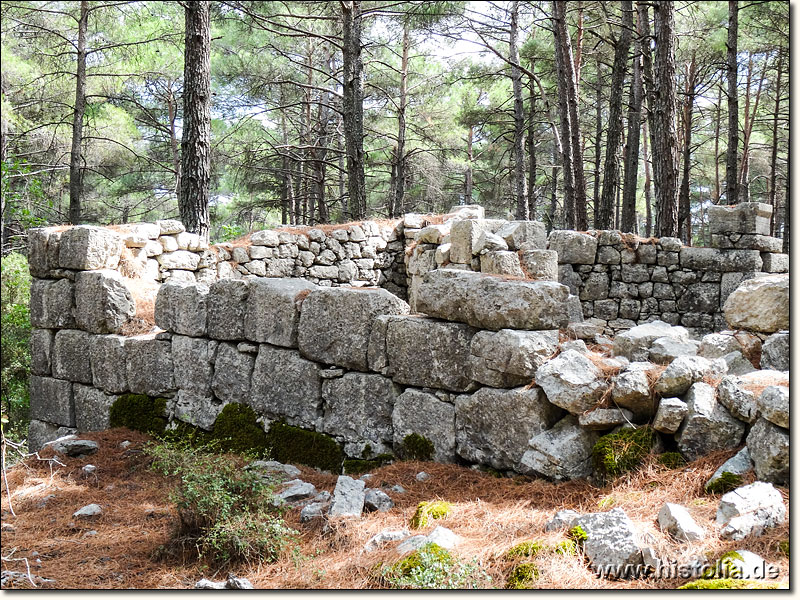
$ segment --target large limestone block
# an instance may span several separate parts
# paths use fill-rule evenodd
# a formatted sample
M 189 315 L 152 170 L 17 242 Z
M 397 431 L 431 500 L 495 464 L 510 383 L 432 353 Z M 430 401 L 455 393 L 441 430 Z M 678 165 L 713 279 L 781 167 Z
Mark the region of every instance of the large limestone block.
M 189 282 L 169 281 L 159 288 L 155 304 L 155 322 L 158 327 L 177 334 L 198 337 L 206 335 L 207 327 L 207 303 L 209 292 L 209 286 L 203 283 Z
M 393 432 L 395 451 L 400 452 L 405 438 L 412 434 L 420 435 L 432 442 L 434 447 L 433 458 L 436 462 L 452 462 L 455 457 L 455 407 L 451 404 L 440 400 L 435 396 L 417 389 L 408 389 L 397 398 L 392 415 Z
M 256 412 L 274 419 L 283 418 L 291 425 L 315 429 L 322 412 L 320 366 L 299 356 L 297 351 L 260 344 L 253 372 L 249 403 Z
M 533 249 L 545 249 L 547 246 L 547 234 L 545 224 L 535 221 L 510 221 L 497 230 L 496 234 L 504 240 L 508 246 L 509 250 L 513 251 L 522 249 L 524 245 Z
M 296 348 L 301 305 L 309 292 L 318 288 L 314 284 L 300 279 L 269 278 L 250 281 L 250 291 L 244 318 L 244 334 L 248 340 L 280 346 Z
M 329 510 L 330 517 L 360 517 L 364 507 L 366 491 L 365 490 L 365 482 L 359 479 L 354 479 L 345 475 L 340 475 L 337 480 L 331 504 Z
M 756 396 L 746 385 L 746 380 L 740 377 L 730 375 L 723 378 L 718 385 L 716 391 L 717 398 L 720 403 L 728 409 L 733 416 L 742 421 L 750 424 L 755 423 L 758 416 L 759 408 Z
M 549 249 L 554 250 L 558 253 L 558 259 L 559 263 L 579 264 L 594 264 L 598 243 L 595 237 L 587 234 L 569 230 L 552 230 L 549 236 Z
M 70 427 L 75 427 L 75 415 L 72 394 L 72 382 L 47 377 L 31 376 L 30 381 L 30 419 L 43 421 L 61 426 Z
M 789 485 L 789 456 L 790 442 L 789 431 L 770 422 L 761 417 L 749 432 L 746 442 L 759 480 L 776 483 L 782 485 Z
M 439 388 L 459 392 L 469 391 L 472 387 L 468 366 L 471 340 L 476 331 L 467 325 L 443 322 L 427 318 L 408 316 L 406 317 L 395 317 L 389 320 L 386 327 L 386 373 L 397 383 L 423 387 Z
M 519 258 L 521 267 L 527 279 L 537 280 L 558 281 L 558 255 L 556 251 L 533 248 L 526 244 L 519 250 Z
M 494 330 L 504 329 L 549 330 L 565 327 L 569 320 L 567 308 L 568 287 L 552 281 L 507 280 L 500 277 L 478 273 L 448 269 L 439 269 L 426 274 L 417 292 L 417 311 L 445 320 L 462 322 L 480 328 Z
M 654 391 L 663 397 L 672 396 L 679 396 L 685 393 L 695 382 L 699 382 L 712 371 L 713 366 L 711 362 L 704 358 L 697 356 L 682 356 L 672 361 L 657 379 L 653 387 Z
M 221 343 L 217 349 L 214 367 L 214 373 L 211 386 L 214 396 L 226 402 L 246 403 L 249 397 L 252 374 L 255 362 L 255 357 L 252 353 L 240 352 L 235 344 L 227 343 Z
M 537 369 L 555 352 L 558 346 L 558 331 L 524 331 L 509 329 L 503 329 L 497 332 L 480 331 L 473 337 L 470 348 L 469 365 L 471 378 L 486 385 L 501 388 L 513 387 L 529 383 L 533 378 Z
M 161 236 L 168 235 L 177 234 L 181 233 L 185 231 L 185 227 L 181 221 L 172 219 L 167 220 L 159 220 L 154 223 L 159 227 L 160 233 Z
M 76 384 L 73 386 L 75 419 L 75 426 L 80 432 L 93 431 L 101 431 L 110 428 L 110 407 L 117 400 L 118 396 L 104 393 L 103 391 L 93 387 Z
M 607 512 L 591 513 L 580 516 L 573 522 L 573 526 L 580 526 L 587 536 L 583 544 L 583 551 L 592 566 L 608 575 L 620 577 L 631 576 L 626 573 L 626 569 L 643 564 L 643 558 L 642 551 L 638 544 L 638 535 L 634 524 L 621 508 L 615 508 Z
M 249 284 L 248 280 L 224 279 L 213 283 L 210 287 L 207 301 L 208 311 L 207 329 L 209 337 L 220 340 L 237 340 L 244 339 L 244 319 L 249 291 Z
M 653 364 L 646 362 L 632 362 L 621 372 L 613 378 L 612 399 L 617 406 L 632 411 L 637 421 L 653 416 L 657 403 L 653 400 L 650 389 L 648 371 L 653 368 Z
M 688 412 L 676 436 L 678 447 L 683 455 L 692 460 L 714 451 L 736 448 L 742 441 L 745 431 L 745 424 L 735 418 L 716 400 L 714 388 L 707 384 L 699 382 L 693 384 L 686 396 L 686 402 L 688 406 Z
M 765 340 L 762 346 L 760 365 L 762 369 L 770 369 L 780 371 L 788 371 L 790 367 L 790 336 L 788 331 L 774 333 Z
M 125 345 L 128 387 L 131 392 L 137 394 L 145 394 L 149 396 L 157 396 L 174 391 L 173 363 L 171 351 L 171 341 L 157 340 L 153 334 L 126 338 Z
M 176 396 L 173 408 L 173 416 L 177 419 L 208 431 L 212 430 L 215 422 L 222 410 L 228 403 L 213 397 L 204 395 L 200 395 L 188 390 L 180 389 Z
M 181 270 L 194 271 L 198 269 L 201 258 L 199 254 L 186 250 L 178 250 L 170 252 L 165 252 L 155 257 L 162 269 L 177 269 Z
M 79 330 L 65 329 L 57 332 L 54 338 L 52 362 L 52 372 L 54 377 L 84 384 L 92 385 L 92 370 L 89 349 L 91 334 Z
M 125 346 L 126 338 L 119 335 L 95 335 L 91 337 L 88 349 L 91 361 L 92 379 L 93 386 L 112 394 L 119 394 L 127 391 L 126 353 Z
M 538 368 L 535 375 L 536 382 L 544 391 L 549 401 L 573 414 L 578 415 L 594 408 L 607 389 L 609 384 L 604 379 L 601 370 L 583 354 L 575 350 L 567 350 Z
M 220 343 L 215 341 L 178 335 L 174 335 L 172 339 L 172 353 L 174 368 L 175 387 L 201 397 L 207 397 L 212 395 L 211 387 L 214 371 L 214 365 L 217 349 Z
M 516 252 L 508 251 L 488 251 L 480 256 L 480 260 L 481 272 L 485 273 L 505 275 L 524 278 L 525 274 L 520 265 L 520 258 Z
M 108 229 L 81 225 L 82 226 L 71 227 L 62 233 L 59 244 L 59 264 L 61 268 L 79 270 L 114 269 L 118 267 L 121 254 L 124 244 L 120 235 Z
M 734 205 L 713 205 L 708 207 L 708 217 L 711 234 L 729 234 L 734 233 L 749 234 L 770 235 L 770 220 L 773 210 L 771 205 L 765 203 L 745 202 Z
M 529 388 L 519 388 L 506 390 L 485 387 L 470 395 L 459 395 L 455 401 L 456 435 L 456 450 L 459 456 L 471 462 L 488 465 L 500 470 L 511 470 L 518 464 L 527 448 L 529 438 L 553 426 L 562 414 L 561 410 L 548 402 L 541 388 L 535 387 Z
M 683 247 L 680 251 L 680 266 L 684 269 L 725 273 L 730 272 L 739 272 L 760 271 L 763 264 L 760 252 L 756 250 L 721 250 L 713 248 L 697 247 Z
M 31 331 L 30 343 L 31 363 L 31 373 L 35 375 L 48 376 L 51 372 L 51 361 L 54 337 L 54 331 L 47 329 L 35 329 Z
M 689 340 L 688 331 L 682 327 L 672 326 L 665 322 L 658 320 L 638 325 L 616 336 L 612 348 L 613 356 L 623 356 L 632 361 L 648 361 L 650 349 L 657 338 L 667 337 L 684 343 Z
M 30 318 L 32 327 L 49 328 L 66 328 L 75 327 L 74 308 L 74 288 L 73 283 L 66 279 L 60 279 L 55 281 L 39 279 L 34 279 L 31 285 L 30 306 Z
M 770 483 L 758 481 L 752 484 L 738 488 L 723 495 L 720 501 L 716 517 L 717 524 L 723 526 L 721 536 L 728 539 L 739 540 L 749 536 L 760 536 L 767 530 L 785 522 L 787 512 L 781 493 Z
M 769 386 L 762 391 L 757 403 L 762 417 L 767 420 L 781 427 L 788 429 L 790 421 L 789 408 L 789 386 Z
M 353 289 L 352 288 L 317 288 L 303 300 L 298 330 L 298 341 L 301 354 L 315 361 L 363 371 L 368 370 L 368 345 L 374 319 L 380 315 L 393 314 L 408 314 L 409 308 L 407 304 L 386 290 L 380 289 Z
M 28 261 L 30 273 L 34 277 L 47 277 L 50 270 L 59 268 L 58 259 L 58 252 L 61 232 L 57 232 L 52 228 L 33 228 L 27 230 L 28 242 Z
M 592 472 L 591 457 L 592 449 L 599 438 L 598 432 L 581 428 L 573 415 L 567 415 L 552 428 L 533 436 L 528 442 L 529 447 L 515 469 L 521 473 L 537 475 L 560 481 L 590 477 Z
M 746 280 L 729 296 L 725 302 L 723 309 L 726 321 L 731 328 L 749 330 L 767 333 L 772 333 L 789 328 L 789 274 L 779 275 Z
M 325 380 L 322 386 L 322 397 L 324 404 L 323 431 L 354 443 L 368 443 L 374 448 L 385 446 L 391 447 L 393 437 L 392 414 L 396 400 L 403 390 L 387 378 L 380 375 L 351 372 L 340 378 Z
M 136 312 L 135 302 L 131 293 L 119 272 L 106 269 L 94 271 L 78 273 L 75 278 L 75 319 L 79 328 L 92 333 L 117 333 L 123 324 L 129 320 Z
M 481 234 L 486 231 L 493 233 L 502 227 L 506 221 L 481 219 L 464 219 L 464 220 L 453 222 L 451 227 L 450 236 L 451 247 L 450 252 L 450 258 L 451 262 L 463 264 L 470 264 L 473 254 L 477 254 Z

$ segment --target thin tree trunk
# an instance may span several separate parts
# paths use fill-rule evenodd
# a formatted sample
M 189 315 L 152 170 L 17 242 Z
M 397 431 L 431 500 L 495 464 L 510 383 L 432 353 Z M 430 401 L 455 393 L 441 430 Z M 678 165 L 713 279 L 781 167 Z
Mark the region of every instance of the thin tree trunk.
M 718 204 L 720 200 L 721 192 L 719 161 L 720 156 L 719 149 L 719 142 L 721 127 L 721 114 L 722 92 L 722 86 L 721 83 L 718 87 L 718 94 L 716 107 L 715 130 L 715 148 L 714 152 L 715 168 L 715 187 L 714 204 Z
M 695 98 L 696 77 L 697 73 L 696 66 L 695 52 L 693 51 L 691 61 L 687 66 L 685 94 L 683 112 L 683 147 L 682 176 L 679 194 L 678 208 L 679 230 L 680 237 L 686 245 L 691 245 L 691 218 L 690 185 L 691 149 L 693 110 Z
M 582 52 L 584 33 L 584 25 L 583 4 L 581 0 L 577 0 L 576 4 L 578 13 L 574 60 L 574 67 L 576 86 L 576 94 L 579 90 L 582 61 Z
M 645 175 L 644 189 L 646 214 L 645 234 L 647 238 L 651 237 L 653 230 L 652 200 L 651 185 L 651 179 L 650 158 L 648 148 L 648 127 L 646 119 L 641 123 L 644 130 L 642 138 L 643 146 L 644 171 Z
M 536 177 L 537 163 L 535 149 L 535 92 L 534 83 L 531 79 L 529 83 L 529 100 L 528 123 L 526 145 L 529 159 L 527 195 L 528 199 L 528 212 L 530 220 L 536 220 Z M 534 65 L 532 63 L 531 70 L 533 72 Z
M 652 39 L 650 33 L 650 26 L 648 12 L 649 2 L 639 0 L 637 4 L 637 12 L 645 40 L 642 57 L 643 76 L 647 106 L 647 131 L 649 131 L 649 143 L 652 150 L 650 164 L 652 176 L 651 183 L 659 180 L 658 170 L 659 166 L 658 162 L 652 159 L 656 146 L 654 120 L 655 122 L 655 113 L 656 95 L 651 46 Z M 660 209 L 658 203 L 659 199 L 658 195 L 654 195 L 651 205 L 652 232 L 657 232 L 659 228 Z
M 595 228 L 599 228 L 597 219 L 600 191 L 601 148 L 602 126 L 602 88 L 601 65 L 599 58 L 596 62 L 597 73 L 595 106 L 596 110 L 596 126 L 594 152 L 594 176 L 593 199 L 593 223 Z
M 509 60 L 512 65 L 511 69 L 512 87 L 514 99 L 514 131 L 513 154 L 514 159 L 513 180 L 513 191 L 516 209 L 515 218 L 519 220 L 529 220 L 529 210 L 527 198 L 525 171 L 525 155 L 524 146 L 525 124 L 524 105 L 522 93 L 522 74 L 519 63 L 518 40 L 518 24 L 519 0 L 514 0 L 511 5 L 509 48 Z
M 470 204 L 471 202 L 473 190 L 473 168 L 472 166 L 474 157 L 473 154 L 474 126 L 470 125 L 468 129 L 467 142 L 467 166 L 465 174 L 464 195 L 464 204 Z
M 170 135 L 170 146 L 175 177 L 175 191 L 176 197 L 179 196 L 181 187 L 181 160 L 176 131 L 177 107 L 177 102 L 171 88 L 168 91 L 168 100 L 167 98 Z
M 787 176 L 785 179 L 784 213 L 783 241 L 782 252 L 787 254 L 789 253 L 790 245 L 790 210 L 789 179 L 788 172 L 789 166 L 787 160 Z
M 738 69 L 737 56 L 738 34 L 738 0 L 729 0 L 728 4 L 729 8 L 727 46 L 727 72 L 728 94 L 728 138 L 726 168 L 726 200 L 728 204 L 736 204 L 738 200 L 737 186 L 738 182 L 737 174 L 739 133 L 738 128 Z
M 553 165 L 551 171 L 551 194 L 550 205 L 548 213 L 547 228 L 547 233 L 549 234 L 551 230 L 556 228 L 555 220 L 555 216 L 557 208 L 557 195 L 558 163 L 559 155 L 563 156 L 563 152 L 560 151 L 558 145 L 554 144 L 553 147 Z
M 738 185 L 741 202 L 750 202 L 749 179 L 750 151 L 750 143 L 752 131 L 755 121 L 767 68 L 763 68 L 759 81 L 753 105 L 752 113 L 749 112 L 750 96 L 749 90 L 750 74 L 752 71 L 752 55 L 748 72 L 748 80 L 747 95 L 745 113 L 745 125 L 742 158 L 742 164 L 740 172 Z
M 771 155 L 770 164 L 769 195 L 769 202 L 773 209 L 771 220 L 771 235 L 775 237 L 776 231 L 776 216 L 778 208 L 776 203 L 777 193 L 777 166 L 779 119 L 782 70 L 783 62 L 783 48 L 778 49 L 777 78 L 775 88 L 775 105 L 773 118 Z
M 348 197 L 346 193 L 345 178 L 345 155 L 342 137 L 343 126 L 341 117 L 340 115 L 337 125 L 338 175 L 338 183 L 339 197 L 341 205 L 341 211 L 340 222 L 347 222 L 351 220 L 349 216 Z
M 639 148 L 641 126 L 642 122 L 642 99 L 643 95 L 641 65 L 641 58 L 643 42 L 641 24 L 637 22 L 637 37 L 633 60 L 632 77 L 629 100 L 627 147 L 623 189 L 621 230 L 625 232 L 632 232 L 637 229 L 636 212 L 636 201 L 638 182 Z M 633 11 L 632 2 L 627 2 L 628 10 Z
M 404 196 L 406 185 L 406 152 L 405 148 L 406 136 L 407 83 L 408 77 L 408 65 L 410 45 L 409 35 L 410 25 L 407 18 L 404 23 L 403 32 L 401 68 L 400 96 L 398 110 L 398 134 L 394 157 L 394 196 L 392 204 L 392 212 L 389 216 L 396 216 L 396 212 L 404 203 Z
M 70 200 L 69 211 L 70 223 L 74 225 L 81 222 L 81 204 L 83 192 L 82 137 L 84 116 L 86 105 L 86 41 L 88 22 L 88 0 L 82 0 L 80 4 L 80 15 L 78 23 L 77 58 L 75 96 L 75 103 L 73 115 L 72 140 L 70 158 L 69 193 Z
M 623 16 L 623 26 L 615 46 L 609 106 L 609 122 L 607 132 L 606 152 L 603 185 L 600 201 L 595 220 L 595 227 L 599 229 L 611 229 L 614 216 L 615 201 L 620 178 L 619 150 L 621 133 L 623 128 L 622 109 L 624 82 L 633 26 L 632 11 L 632 4 L 630 0 L 621 0 L 621 5 Z
M 554 37 L 560 119 L 561 139 L 561 152 L 564 193 L 563 206 L 563 224 L 566 229 L 575 229 L 575 208 L 576 204 L 575 171 L 573 167 L 572 128 L 568 97 L 568 88 L 571 84 L 565 66 L 565 54 L 562 50 L 562 46 L 566 43 L 562 31 L 567 29 L 560 26 L 559 19 L 563 22 L 562 9 L 563 2 L 553 0 Z
M 343 116 L 347 163 L 349 203 L 353 217 L 358 220 L 365 219 L 367 210 L 366 201 L 365 160 L 363 142 L 364 135 L 363 118 L 363 90 L 364 86 L 361 35 L 362 12 L 360 0 L 341 0 L 343 33 Z
M 209 3 L 205 1 L 185 2 L 185 50 L 183 108 L 183 131 L 181 145 L 182 164 L 181 173 L 181 191 L 179 199 L 179 209 L 181 220 L 188 231 L 207 239 L 209 234 L 209 197 L 210 175 L 211 126 L 210 107 L 211 100 L 210 81 L 210 16 Z

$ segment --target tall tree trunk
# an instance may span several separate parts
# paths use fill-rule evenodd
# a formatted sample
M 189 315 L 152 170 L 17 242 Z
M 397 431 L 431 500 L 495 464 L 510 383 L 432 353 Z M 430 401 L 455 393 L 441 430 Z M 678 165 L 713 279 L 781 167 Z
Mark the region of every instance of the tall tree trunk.
M 473 168 L 472 166 L 474 157 L 473 152 L 474 130 L 474 126 L 470 125 L 468 129 L 467 142 L 467 165 L 465 173 L 464 194 L 464 204 L 471 204 L 473 189 Z
M 392 203 L 391 217 L 396 216 L 397 212 L 404 204 L 404 197 L 406 186 L 406 152 L 405 148 L 406 136 L 407 83 L 408 79 L 408 67 L 410 44 L 409 34 L 410 27 L 409 20 L 405 19 L 403 30 L 400 93 L 398 109 L 398 127 L 397 144 L 395 149 L 393 170 L 394 174 L 394 197 Z
M 563 23 L 563 2 L 553 0 L 554 37 L 560 120 L 561 138 L 561 152 L 564 193 L 563 206 L 563 226 L 567 229 L 574 229 L 576 224 L 575 217 L 576 193 L 575 170 L 573 166 L 572 127 L 568 98 L 569 94 L 568 89 L 571 85 L 565 64 L 565 53 L 561 47 L 566 43 L 563 33 L 567 27 L 561 27 L 559 20 Z
M 509 48 L 509 60 L 512 66 L 511 70 L 512 86 L 514 101 L 514 130 L 513 153 L 514 164 L 513 175 L 513 190 L 516 208 L 515 219 L 520 220 L 529 220 L 529 210 L 527 198 L 525 171 L 525 159 L 524 144 L 525 126 L 524 103 L 522 93 L 522 74 L 519 63 L 518 40 L 518 24 L 519 0 L 514 0 L 511 5 Z
M 367 210 L 366 199 L 365 162 L 363 143 L 364 134 L 363 119 L 363 90 L 364 86 L 361 35 L 362 12 L 360 0 L 342 0 L 340 4 L 342 9 L 343 43 L 342 49 L 343 57 L 343 118 L 347 163 L 349 203 L 353 217 L 358 220 L 365 219 Z
M 600 194 L 601 168 L 601 148 L 602 126 L 602 77 L 600 60 L 596 60 L 596 96 L 595 101 L 596 117 L 596 125 L 594 151 L 594 175 L 593 198 L 593 223 L 595 228 L 599 228 L 597 218 Z
M 656 201 L 659 211 L 659 219 L 656 233 L 658 237 L 673 237 L 677 235 L 677 145 L 675 123 L 676 106 L 674 4 L 673 0 L 666 0 L 655 4 L 654 34 L 655 38 L 654 81 L 657 91 L 655 101 L 653 125 L 654 129 L 654 144 L 652 149 L 655 175 L 655 185 Z
M 683 112 L 683 145 L 682 176 L 679 194 L 678 208 L 679 232 L 681 238 L 686 245 L 692 245 L 690 189 L 691 148 L 693 109 L 695 98 L 696 78 L 697 74 L 695 53 L 693 50 L 691 60 L 687 67 Z
M 624 84 L 627 62 L 631 40 L 631 32 L 633 28 L 632 5 L 631 0 L 621 0 L 621 5 L 623 16 L 623 26 L 620 31 L 620 35 L 615 45 L 609 106 L 609 122 L 607 132 L 606 153 L 602 193 L 595 220 L 595 227 L 599 229 L 611 229 L 613 224 L 615 203 L 620 175 L 619 153 L 620 139 L 623 127 L 622 108 Z
M 726 168 L 726 199 L 728 204 L 734 204 L 738 202 L 737 176 L 739 136 L 738 125 L 738 69 L 737 56 L 738 34 L 738 0 L 728 0 L 727 70 L 728 96 L 728 138 Z
M 530 220 L 536 220 L 536 177 L 537 163 L 535 149 L 535 132 L 536 128 L 535 117 L 535 92 L 534 83 L 531 79 L 529 83 L 529 100 L 528 123 L 526 143 L 528 156 L 529 160 L 527 193 L 528 201 L 528 212 Z M 535 65 L 531 64 L 531 71 L 532 73 Z
M 558 167 L 557 167 L 559 155 L 563 156 L 563 152 L 559 148 L 558 144 L 553 144 L 553 157 L 551 173 L 551 196 L 546 227 L 548 235 L 551 230 L 556 228 L 555 220 L 555 216 L 557 208 L 557 191 Z
M 179 143 L 177 139 L 176 127 L 177 111 L 177 100 L 174 95 L 170 84 L 167 101 L 168 107 L 168 112 L 170 135 L 170 146 L 173 165 L 173 169 L 175 174 L 175 192 L 177 198 L 180 195 L 181 185 L 181 158 L 179 150 Z
M 657 173 L 658 166 L 657 161 L 653 160 L 653 153 L 656 146 L 654 122 L 655 116 L 656 93 L 651 46 L 652 38 L 650 32 L 650 25 L 648 12 L 650 4 L 647 0 L 638 0 L 637 5 L 637 11 L 645 41 L 643 45 L 642 66 L 647 112 L 646 134 L 649 130 L 649 145 L 652 150 L 649 161 L 652 177 L 651 182 L 658 180 Z M 659 224 L 660 212 L 658 203 L 659 197 L 655 194 L 651 202 L 652 233 L 659 231 Z
M 328 223 L 330 220 L 328 208 L 325 196 L 325 186 L 328 146 L 328 124 L 330 116 L 331 93 L 321 91 L 317 114 L 317 126 L 318 132 L 312 146 L 312 153 L 314 160 L 314 194 L 320 223 Z M 328 51 L 322 64 L 322 69 L 327 75 L 333 70 L 331 65 L 332 57 Z
M 755 122 L 761 94 L 766 73 L 766 67 L 762 70 L 753 104 L 752 113 L 749 109 L 750 99 L 750 82 L 752 70 L 752 53 L 751 56 L 748 71 L 748 81 L 745 114 L 745 122 L 743 146 L 741 170 L 739 176 L 738 188 L 741 202 L 750 202 L 749 176 L 750 154 L 750 143 L 752 131 Z
M 576 86 L 576 94 L 579 90 L 582 61 L 582 52 L 584 33 L 584 24 L 583 3 L 581 0 L 577 0 L 576 4 L 578 13 L 576 32 L 576 37 L 574 59 L 574 67 Z
M 179 209 L 181 220 L 188 231 L 207 239 L 209 234 L 209 202 L 211 129 L 210 106 L 211 101 L 210 82 L 210 14 L 208 1 L 185 2 L 185 50 L 183 108 L 183 132 L 181 144 L 182 158 L 181 193 L 179 199 Z
M 339 197 L 341 205 L 341 211 L 340 222 L 347 222 L 351 220 L 349 215 L 348 196 L 346 192 L 345 179 L 345 154 L 342 136 L 343 126 L 343 122 L 340 115 L 337 124 L 338 175 L 338 185 Z
M 643 146 L 644 171 L 645 175 L 644 189 L 645 199 L 646 215 L 645 234 L 647 238 L 651 237 L 653 230 L 652 201 L 651 184 L 651 179 L 650 158 L 648 148 L 648 127 L 646 119 L 641 123 L 644 130 L 644 135 L 642 136 Z
M 776 201 L 777 195 L 777 166 L 778 140 L 781 84 L 783 60 L 783 48 L 779 48 L 778 52 L 777 73 L 777 78 L 775 88 L 775 104 L 773 116 L 770 167 L 769 192 L 769 202 L 773 209 L 771 220 L 771 235 L 776 236 L 776 216 L 778 208 Z
M 637 22 L 637 37 L 633 59 L 632 78 L 629 99 L 627 146 L 623 188 L 621 230 L 625 232 L 632 232 L 637 229 L 636 210 L 636 199 L 638 183 L 639 148 L 641 126 L 642 122 L 642 100 L 643 94 L 641 66 L 641 58 L 643 43 L 641 24 Z M 632 13 L 633 9 L 631 2 L 627 2 L 627 10 Z
M 790 246 L 790 211 L 789 178 L 788 173 L 789 165 L 787 160 L 787 176 L 785 179 L 784 213 L 783 243 L 782 248 L 783 253 L 789 254 Z
M 86 41 L 88 22 L 88 0 L 82 0 L 80 4 L 80 14 L 78 24 L 77 57 L 75 94 L 75 103 L 73 115 L 72 140 L 70 158 L 69 191 L 70 204 L 69 209 L 69 217 L 71 225 L 79 224 L 81 220 L 81 205 L 83 190 L 82 140 L 83 122 L 86 105 Z
M 714 159 L 715 163 L 715 193 L 713 203 L 715 204 L 719 204 L 721 193 L 719 161 L 720 157 L 719 146 L 719 142 L 721 126 L 721 114 L 722 92 L 722 86 L 721 83 L 718 87 L 718 94 L 716 108 L 715 129 L 715 133 L 714 137 L 715 141 Z

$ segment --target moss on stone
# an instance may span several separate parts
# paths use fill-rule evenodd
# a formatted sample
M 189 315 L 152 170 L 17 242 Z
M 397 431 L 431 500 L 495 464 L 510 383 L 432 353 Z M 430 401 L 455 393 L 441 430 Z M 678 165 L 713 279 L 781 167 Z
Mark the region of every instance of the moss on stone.
M 577 525 L 568 530 L 568 538 L 573 541 L 578 545 L 582 545 L 588 538 L 588 535 L 582 527 Z
M 282 422 L 277 422 L 272 424 L 266 436 L 266 444 L 270 451 L 270 456 L 275 460 L 285 463 L 298 463 L 334 473 L 340 473 L 344 457 L 342 449 L 330 436 L 288 425 Z
M 724 494 L 741 486 L 743 480 L 742 476 L 726 471 L 724 471 L 719 478 L 707 484 L 705 488 L 706 493 L 713 494 Z
M 400 456 L 407 460 L 429 461 L 432 460 L 435 449 L 433 442 L 418 433 L 413 433 L 408 435 L 403 439 L 400 450 Z
M 737 579 L 741 578 L 741 568 L 737 566 L 736 561 L 743 562 L 743 557 L 737 551 L 729 551 L 721 556 L 716 562 L 713 568 L 709 569 L 703 574 L 703 578 L 708 579 L 716 578 L 717 579 L 726 579 L 730 578 Z
M 394 457 L 393 455 L 387 453 L 378 455 L 371 459 L 356 459 L 352 458 L 343 460 L 343 474 L 361 474 L 378 468 L 393 461 Z
M 111 406 L 109 413 L 111 427 L 124 427 L 157 436 L 163 435 L 167 424 L 166 410 L 167 402 L 166 398 L 152 398 L 144 394 L 122 394 Z
M 578 552 L 578 543 L 572 539 L 568 539 L 558 543 L 555 547 L 556 554 L 568 556 L 575 556 Z
M 666 452 L 659 455 L 658 460 L 659 464 L 669 469 L 676 469 L 685 466 L 687 463 L 683 456 L 678 452 Z
M 410 521 L 411 527 L 417 529 L 424 528 L 429 524 L 431 520 L 439 519 L 447 516 L 451 513 L 452 507 L 450 503 L 443 501 L 429 501 L 431 502 L 422 501 L 418 506 Z
M 230 403 L 223 408 L 215 421 L 211 437 L 218 442 L 221 450 L 227 452 L 264 454 L 269 447 L 267 435 L 257 421 L 257 415 L 250 406 L 237 403 Z
M 394 564 L 391 570 L 393 575 L 400 577 L 408 577 L 415 569 L 419 569 L 423 567 L 421 551 L 431 556 L 435 562 L 446 565 L 453 565 L 454 559 L 448 550 L 434 543 L 429 543 L 421 548 L 411 553 L 407 556 Z
M 542 552 L 545 548 L 543 544 L 538 541 L 530 540 L 518 544 L 510 548 L 503 556 L 507 559 L 512 559 L 522 557 L 533 557 Z
M 766 582 L 762 580 L 754 580 L 742 579 L 727 578 L 723 579 L 699 579 L 688 583 L 677 588 L 677 589 L 694 590 L 733 589 L 782 589 L 783 584 L 779 582 Z
M 644 426 L 636 429 L 624 429 L 616 433 L 604 435 L 597 441 L 592 451 L 592 461 L 595 474 L 601 479 L 605 481 L 613 479 L 626 472 L 636 469 L 658 441 L 658 433 L 649 426 Z
M 531 584 L 539 578 L 539 569 L 534 563 L 522 563 L 515 566 L 511 571 L 506 581 L 505 589 L 529 589 Z

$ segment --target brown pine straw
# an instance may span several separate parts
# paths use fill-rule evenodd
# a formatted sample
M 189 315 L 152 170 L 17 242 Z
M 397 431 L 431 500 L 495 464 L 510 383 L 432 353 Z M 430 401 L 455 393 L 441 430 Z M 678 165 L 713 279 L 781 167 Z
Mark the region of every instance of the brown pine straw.
M 437 524 L 451 529 L 462 539 L 453 552 L 463 561 L 477 560 L 492 577 L 492 585 L 501 588 L 512 565 L 527 559 L 505 560 L 501 554 L 520 541 L 537 540 L 550 547 L 565 539 L 565 532 L 544 532 L 544 525 L 557 510 L 568 509 L 593 513 L 619 506 L 628 514 L 641 534 L 640 544 L 653 546 L 659 556 L 685 562 L 695 554 L 715 559 L 726 551 L 747 548 L 780 568 L 780 580 L 788 581 L 789 563 L 776 547 L 790 535 L 788 522 L 759 537 L 739 542 L 721 541 L 714 520 L 720 496 L 705 495 L 702 488 L 716 468 L 736 450 L 717 452 L 679 469 L 668 470 L 649 458 L 641 470 L 600 488 L 581 480 L 557 484 L 525 477 L 501 478 L 456 465 L 414 462 L 401 462 L 375 470 L 368 486 L 401 484 L 407 491 L 405 495 L 387 490 L 397 505 L 386 513 L 367 513 L 360 519 L 341 519 L 327 523 L 299 523 L 299 507 L 286 514 L 287 523 L 300 531 L 299 555 L 288 554 L 275 564 L 236 565 L 217 572 L 205 568 L 203 561 L 177 556 L 165 556 L 158 549 L 167 542 L 177 522 L 177 512 L 168 500 L 170 485 L 162 477 L 148 470 L 146 458 L 138 451 L 148 436 L 122 428 L 81 435 L 99 442 L 100 452 L 84 459 L 60 457 L 65 466 L 52 469 L 33 458 L 14 466 L 8 474 L 17 519 L 11 518 L 5 493 L 2 500 L 3 522 L 13 524 L 15 532 L 3 532 L 3 556 L 16 547 L 15 558 L 28 557 L 34 575 L 57 580 L 43 588 L 191 588 L 202 576 L 222 581 L 230 570 L 248 579 L 258 588 L 385 588 L 380 568 L 399 559 L 393 544 L 373 553 L 362 553 L 363 546 L 373 535 L 387 528 L 405 529 L 419 501 L 441 499 L 453 503 L 452 513 L 419 532 L 428 534 Z M 561 556 L 549 551 L 533 559 L 542 573 L 535 587 L 593 589 L 674 588 L 686 581 L 650 579 L 615 581 L 595 577 L 582 556 Z M 680 544 L 660 531 L 656 519 L 659 510 L 667 501 L 683 504 L 710 535 L 702 543 Z M 337 477 L 301 467 L 300 478 L 332 493 Z M 72 512 L 93 501 L 103 506 L 104 514 L 95 521 L 84 523 L 72 518 Z M 97 466 L 96 475 L 84 476 L 80 467 L 89 462 Z M 414 478 L 423 469 L 432 477 L 421 483 Z M 118 447 L 122 440 L 134 442 L 126 451 Z M 43 507 L 38 506 L 48 494 L 56 495 Z M 33 551 L 38 551 L 42 566 L 36 566 Z M 787 505 L 789 489 L 779 488 Z M 85 536 L 89 530 L 97 530 L 97 536 Z M 146 516 L 147 509 L 155 509 L 154 516 Z M 10 561 L 2 567 L 16 570 Z

